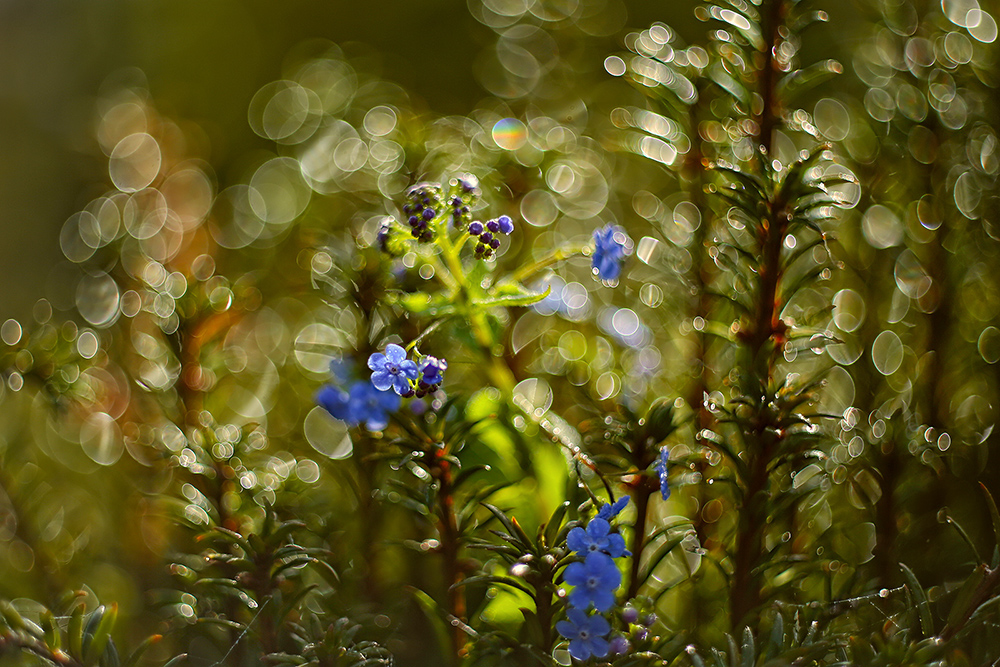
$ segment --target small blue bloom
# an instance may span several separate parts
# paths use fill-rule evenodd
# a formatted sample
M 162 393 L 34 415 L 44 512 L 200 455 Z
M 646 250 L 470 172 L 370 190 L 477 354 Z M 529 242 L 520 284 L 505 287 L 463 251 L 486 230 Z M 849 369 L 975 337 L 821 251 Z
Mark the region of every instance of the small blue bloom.
M 621 617 L 624 623 L 629 624 L 634 624 L 638 622 L 639 617 L 639 613 L 638 609 L 632 606 L 627 606 L 622 612 Z
M 628 503 L 631 497 L 627 494 L 622 496 L 612 504 L 604 504 L 598 512 L 597 517 L 609 521 L 620 513 Z
M 669 450 L 667 446 L 663 446 L 660 450 L 659 456 L 655 464 L 656 470 L 659 476 L 661 496 L 663 500 L 667 500 L 670 495 L 670 489 L 668 481 L 668 472 Z
M 419 369 L 421 376 L 419 381 L 430 386 L 440 385 L 443 381 L 442 373 L 447 369 L 447 364 L 446 360 L 437 358 L 432 356 L 425 356 L 420 363 Z
M 612 655 L 622 655 L 627 654 L 631 647 L 630 643 L 623 635 L 614 635 L 609 642 L 609 650 Z
M 590 553 L 599 552 L 605 553 L 614 558 L 620 557 L 625 554 L 625 540 L 619 533 L 611 533 L 609 522 L 599 516 L 590 521 L 585 530 L 581 527 L 574 527 L 567 536 L 567 546 L 584 557 Z
M 484 229 L 483 223 L 479 221 L 474 221 L 470 223 L 468 230 L 469 234 L 473 236 L 478 236 L 483 233 Z
M 388 245 L 391 237 L 392 229 L 391 225 L 387 222 L 383 222 L 378 231 L 376 238 L 377 247 L 384 253 L 388 253 L 390 249 Z
M 371 381 L 375 388 L 381 391 L 386 391 L 391 388 L 400 395 L 411 391 L 410 381 L 418 378 L 418 369 L 416 363 L 406 359 L 406 351 L 400 345 L 388 344 L 385 353 L 374 353 L 369 357 L 368 366 L 372 371 Z
M 610 631 L 610 625 L 604 617 L 599 615 L 589 616 L 582 609 L 568 608 L 567 613 L 568 620 L 557 622 L 556 628 L 560 635 L 570 640 L 569 647 L 570 656 L 578 660 L 585 660 L 592 656 L 600 658 L 607 655 L 609 648 L 608 642 L 605 638 Z
M 401 400 L 399 396 L 389 391 L 381 391 L 371 384 L 364 382 L 357 382 L 350 388 L 350 407 L 354 423 L 364 422 L 367 428 L 374 431 L 385 429 L 389 422 L 388 415 L 400 409 Z
M 337 419 L 350 423 L 354 421 L 350 409 L 349 393 L 331 385 L 325 385 L 316 394 L 315 399 L 318 405 L 323 408 L 332 416 Z
M 631 240 L 623 228 L 617 225 L 608 224 L 604 227 L 595 231 L 593 236 L 595 244 L 595 248 L 592 258 L 592 267 L 594 271 L 602 280 L 609 281 L 615 280 L 620 276 L 625 257 L 631 245 Z
M 514 230 L 514 226 L 512 220 L 509 216 L 505 215 L 501 215 L 497 220 L 499 227 L 500 232 L 506 235 L 511 234 Z
M 356 426 L 363 422 L 371 430 L 382 430 L 388 425 L 388 414 L 399 409 L 401 401 L 399 396 L 387 391 L 383 392 L 378 390 L 368 382 L 359 381 L 353 384 L 348 392 L 328 384 L 316 394 L 316 402 L 332 416 L 343 421 L 352 426 Z
M 584 610 L 592 604 L 598 612 L 605 612 L 614 605 L 615 599 L 614 591 L 618 588 L 621 582 L 621 574 L 611 557 L 603 552 L 595 551 L 588 554 L 583 562 L 574 562 L 566 567 L 563 577 L 566 583 L 575 587 L 569 596 L 569 604 Z

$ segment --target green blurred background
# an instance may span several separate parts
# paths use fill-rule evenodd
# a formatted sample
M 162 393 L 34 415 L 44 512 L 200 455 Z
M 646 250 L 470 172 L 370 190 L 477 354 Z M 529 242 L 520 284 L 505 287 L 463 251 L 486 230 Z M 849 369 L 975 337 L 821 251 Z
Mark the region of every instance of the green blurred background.
M 165 115 L 194 123 L 204 132 L 210 161 L 222 183 L 247 151 L 268 146 L 247 124 L 247 107 L 259 87 L 280 77 L 283 61 L 305 40 L 320 38 L 352 45 L 351 52 L 367 55 L 369 67 L 386 79 L 402 85 L 426 110 L 442 114 L 464 114 L 488 94 L 476 79 L 476 64 L 497 38 L 491 30 L 474 19 L 465 3 L 448 0 L 386 0 L 376 3 L 304 0 L 286 2 L 161 0 L 78 1 L 74 0 L 9 0 L 0 5 L 0 271 L 0 319 L 27 317 L 33 303 L 43 296 L 56 299 L 68 280 L 52 268 L 64 260 L 57 239 L 64 221 L 100 191 L 107 180 L 106 162 L 93 138 L 96 97 L 103 87 L 132 80 L 144 73 L 153 101 Z M 614 19 L 604 26 L 610 34 L 591 40 L 593 69 L 598 72 L 605 56 L 618 50 L 625 31 L 662 19 L 693 39 L 706 30 L 692 18 L 691 3 L 631 1 L 612 3 Z M 856 34 L 847 27 L 859 17 L 849 2 L 828 2 L 836 35 Z M 823 38 L 806 45 L 806 55 L 818 45 L 824 58 L 849 53 L 851 44 L 834 44 Z M 823 27 L 824 37 L 835 35 Z

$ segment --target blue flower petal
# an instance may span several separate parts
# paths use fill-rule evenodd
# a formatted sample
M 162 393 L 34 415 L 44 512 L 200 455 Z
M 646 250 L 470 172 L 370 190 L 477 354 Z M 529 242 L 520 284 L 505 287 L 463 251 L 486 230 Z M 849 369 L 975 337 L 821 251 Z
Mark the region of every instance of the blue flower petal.
M 590 639 L 588 648 L 593 656 L 599 658 L 605 657 L 609 651 L 609 643 L 601 637 L 594 637 Z
M 567 536 L 567 545 L 573 552 L 586 552 L 587 548 L 590 543 L 587 534 L 583 528 L 578 526 L 572 529 Z
M 572 657 L 578 660 L 585 660 L 589 658 L 591 654 L 588 641 L 578 638 L 577 639 L 571 640 L 569 646 L 569 651 Z
M 371 382 L 375 389 L 381 392 L 386 391 L 392 387 L 395 377 L 385 370 L 376 370 L 371 377 Z
M 404 348 L 395 344 L 389 344 L 386 348 L 385 357 L 391 363 L 398 364 L 402 362 L 406 359 L 406 352 Z

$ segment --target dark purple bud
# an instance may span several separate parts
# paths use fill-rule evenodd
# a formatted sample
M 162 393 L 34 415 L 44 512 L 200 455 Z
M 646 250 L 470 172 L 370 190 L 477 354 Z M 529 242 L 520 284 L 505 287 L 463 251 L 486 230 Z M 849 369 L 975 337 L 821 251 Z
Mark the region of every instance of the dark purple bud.
M 639 614 L 638 610 L 634 607 L 629 606 L 624 609 L 622 613 L 622 620 L 627 624 L 635 624 L 638 620 Z
M 376 238 L 379 249 L 383 252 L 388 252 L 388 244 L 391 234 L 392 228 L 388 225 L 382 225 L 379 230 Z
M 488 232 L 483 232 L 480 236 L 481 243 L 485 244 L 489 244 L 493 239 L 492 233 Z
M 636 641 L 641 642 L 645 640 L 648 635 L 648 631 L 644 628 L 638 628 L 633 635 Z
M 415 216 L 410 216 L 408 220 L 408 224 L 411 226 L 416 226 L 419 221 L 419 219 Z
M 514 229 L 513 223 L 510 217 L 506 215 L 501 215 L 498 219 L 499 228 L 502 233 L 508 235 L 512 233 Z
M 408 204 L 405 204 L 403 208 L 404 213 L 408 215 L 412 213 L 413 211 L 412 207 Z
M 483 224 L 479 221 L 474 221 L 470 223 L 468 230 L 469 234 L 473 236 L 478 236 L 484 232 Z
M 467 214 L 470 212 L 470 208 L 467 206 L 463 206 L 461 209 L 461 213 L 463 214 Z
M 495 250 L 499 248 L 500 244 L 500 240 L 497 238 L 493 238 L 489 243 L 490 247 Z
M 498 233 L 500 229 L 500 226 L 497 220 L 493 219 L 494 220 L 490 220 L 485 224 L 488 230 L 493 233 Z
M 641 623 L 645 626 L 650 627 L 655 623 L 657 619 L 656 615 L 652 613 L 643 616 Z
M 433 209 L 428 208 L 423 211 L 422 215 L 424 219 L 429 221 L 435 217 L 436 213 Z
M 609 652 L 614 655 L 624 655 L 630 650 L 630 644 L 624 636 L 616 635 L 609 640 Z

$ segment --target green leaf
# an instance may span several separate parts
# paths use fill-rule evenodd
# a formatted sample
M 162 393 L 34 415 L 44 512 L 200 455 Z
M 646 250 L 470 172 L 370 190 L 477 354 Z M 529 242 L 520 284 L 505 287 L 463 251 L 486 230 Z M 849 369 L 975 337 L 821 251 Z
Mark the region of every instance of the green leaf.
M 910 568 L 904 564 L 900 563 L 908 588 L 913 595 L 917 603 L 917 608 L 922 632 L 925 637 L 929 637 L 933 635 L 934 631 L 933 626 L 933 620 L 930 605 L 925 591 Z
M 984 564 L 980 564 L 973 571 L 961 587 L 949 612 L 947 623 L 953 628 L 960 623 L 965 614 L 971 610 L 969 609 L 972 599 L 986 575 L 987 569 Z
M 447 655 L 451 652 L 450 641 L 450 630 L 444 619 L 440 608 L 436 601 L 423 591 L 417 588 L 408 586 L 404 588 L 412 594 L 434 630 L 434 634 L 442 654 Z
M 481 584 L 496 585 L 504 585 L 521 591 L 530 596 L 534 596 L 534 591 L 526 584 L 519 581 L 513 578 L 495 575 L 477 575 L 464 579 L 451 587 Z
M 72 610 L 68 624 L 67 635 L 68 646 L 70 650 L 71 655 L 78 658 L 82 656 L 83 619 L 84 607 L 82 603 L 75 606 Z
M 57 625 L 55 624 L 53 615 L 51 611 L 47 609 L 42 612 L 40 617 L 40 621 L 44 634 L 44 640 L 48 647 L 53 650 L 59 650 L 61 643 L 61 635 Z
M 997 548 L 1000 548 L 1000 512 L 992 496 L 985 485 L 980 481 L 980 486 L 985 496 L 992 521 L 993 529 Z
M 749 626 L 744 627 L 742 651 L 742 667 L 753 667 L 755 662 L 756 654 L 756 649 L 753 634 Z
M 159 634 L 155 634 L 148 637 L 136 647 L 126 659 L 124 663 L 124 667 L 131 667 L 135 665 L 148 648 L 160 642 L 163 638 L 163 636 Z
M 777 87 L 777 92 L 786 103 L 792 100 L 798 95 L 834 77 L 843 71 L 843 67 L 836 60 L 826 60 L 792 72 L 782 78 Z
M 109 638 L 100 659 L 100 663 L 101 667 L 121 667 L 121 663 L 119 653 L 114 641 L 113 638 Z
M 769 644 L 767 652 L 767 657 L 772 658 L 778 655 L 784 646 L 784 620 L 782 614 L 776 610 L 769 640 Z
M 494 295 L 487 297 L 473 300 L 474 305 L 487 308 L 498 307 L 512 307 L 527 306 L 541 301 L 551 294 L 551 286 L 548 286 L 545 291 L 540 293 L 532 291 L 522 286 L 517 285 L 518 290 L 512 290 L 510 287 L 500 291 L 500 286 L 494 291 Z
M 442 293 L 431 295 L 421 292 L 412 293 L 394 293 L 392 300 L 411 313 L 420 315 L 437 316 L 453 314 L 455 309 L 448 296 Z
M 96 664 L 103 654 L 110 638 L 110 634 L 117 620 L 118 610 L 117 603 L 112 603 L 108 609 L 102 606 L 93 612 L 86 625 L 83 643 L 83 660 L 85 664 Z

